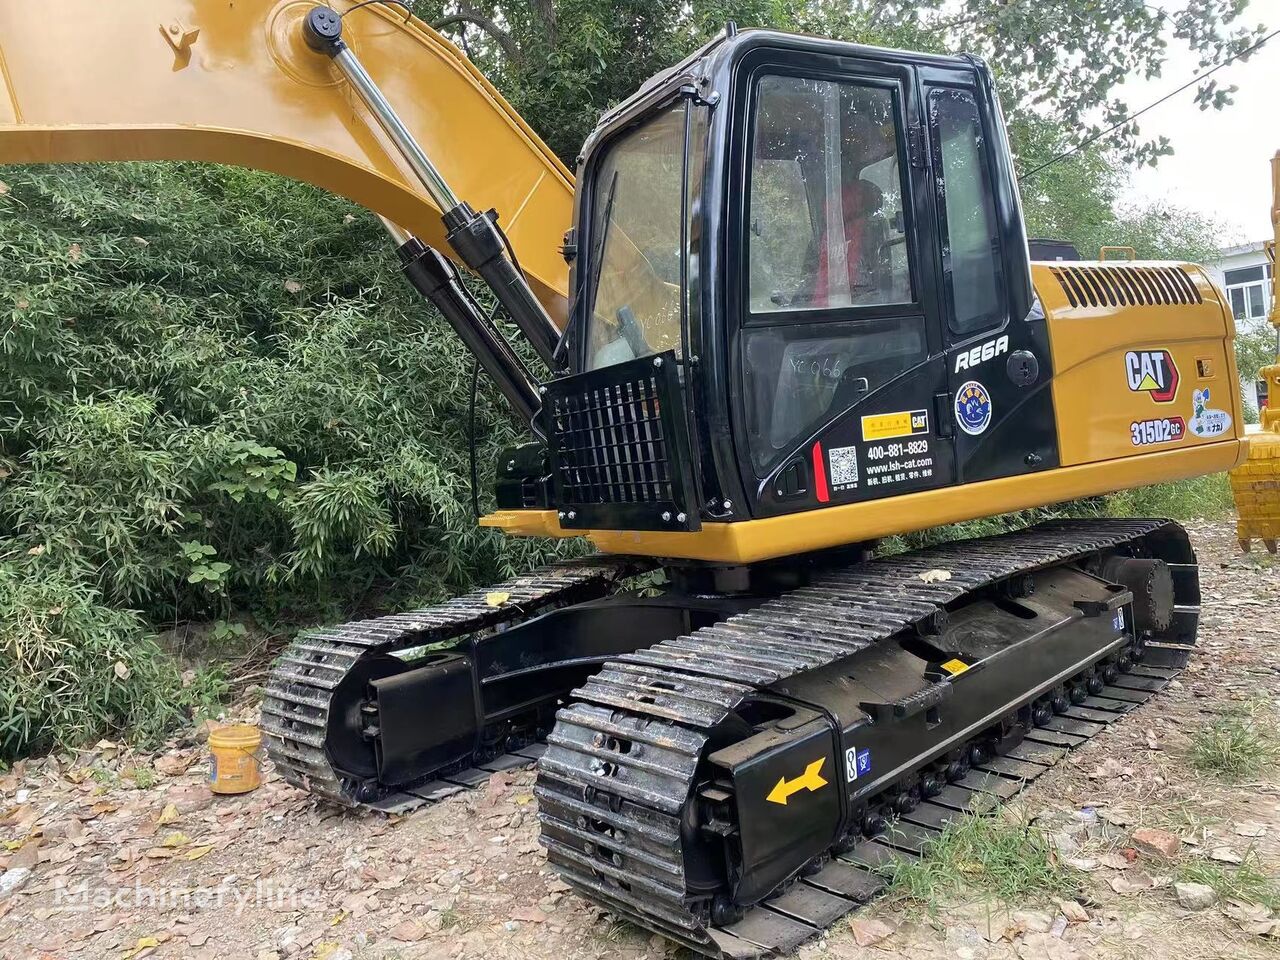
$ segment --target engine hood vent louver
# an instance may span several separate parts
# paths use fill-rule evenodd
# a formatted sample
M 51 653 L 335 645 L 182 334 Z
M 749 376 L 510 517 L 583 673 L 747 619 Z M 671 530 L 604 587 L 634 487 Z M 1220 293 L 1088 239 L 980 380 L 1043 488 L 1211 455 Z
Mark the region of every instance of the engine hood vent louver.
M 1178 266 L 1062 265 L 1051 266 L 1051 271 L 1065 292 L 1072 307 L 1197 304 L 1203 301 L 1194 281 L 1184 268 Z

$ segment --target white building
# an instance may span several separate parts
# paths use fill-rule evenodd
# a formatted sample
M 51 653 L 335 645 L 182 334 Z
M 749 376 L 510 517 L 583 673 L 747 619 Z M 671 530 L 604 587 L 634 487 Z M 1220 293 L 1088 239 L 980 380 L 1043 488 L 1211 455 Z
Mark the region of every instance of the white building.
M 1223 249 L 1218 259 L 1205 264 L 1207 270 L 1216 282 L 1226 289 L 1236 320 L 1265 320 L 1271 307 L 1272 283 L 1272 268 L 1266 255 L 1263 242 L 1259 241 Z

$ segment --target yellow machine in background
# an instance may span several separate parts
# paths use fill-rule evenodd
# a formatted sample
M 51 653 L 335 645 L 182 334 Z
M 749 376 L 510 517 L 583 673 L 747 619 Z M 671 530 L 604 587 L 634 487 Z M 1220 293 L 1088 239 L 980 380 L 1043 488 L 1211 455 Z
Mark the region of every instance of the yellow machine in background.
M 1231 485 L 1237 511 L 1237 533 L 1242 549 L 1249 551 L 1252 539 L 1261 539 L 1269 553 L 1276 553 L 1280 529 L 1280 355 L 1276 362 L 1263 368 L 1259 374 L 1268 386 L 1268 404 L 1260 410 L 1261 431 L 1248 436 L 1248 460 L 1230 472 Z M 1280 150 L 1271 160 L 1272 169 L 1273 203 L 1270 211 L 1275 237 L 1264 245 L 1272 270 L 1272 297 L 1268 320 L 1280 338 L 1280 279 L 1276 275 L 1276 255 L 1280 240 Z

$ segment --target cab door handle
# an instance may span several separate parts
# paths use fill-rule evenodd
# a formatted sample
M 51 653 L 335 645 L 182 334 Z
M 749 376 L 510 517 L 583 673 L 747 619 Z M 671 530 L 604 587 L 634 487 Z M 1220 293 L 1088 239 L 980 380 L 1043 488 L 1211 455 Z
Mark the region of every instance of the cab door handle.
M 949 438 L 953 436 L 954 430 L 950 407 L 951 406 L 950 395 L 946 393 L 939 393 L 934 395 L 934 414 L 937 436 L 941 438 Z

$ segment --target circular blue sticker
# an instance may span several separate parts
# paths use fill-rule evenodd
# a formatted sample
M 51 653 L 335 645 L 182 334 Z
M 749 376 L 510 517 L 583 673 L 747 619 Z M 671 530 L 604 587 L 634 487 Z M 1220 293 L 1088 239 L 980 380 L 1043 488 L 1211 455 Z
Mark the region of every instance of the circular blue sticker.
M 961 386 L 955 395 L 955 415 L 960 428 L 966 433 L 972 435 L 982 434 L 990 424 L 992 413 L 992 405 L 990 397 L 985 387 L 977 381 L 968 381 Z

